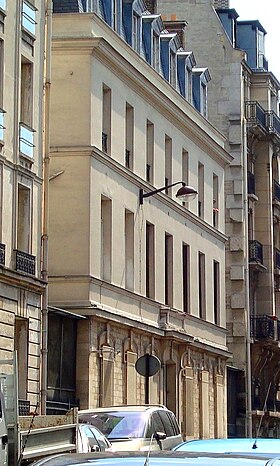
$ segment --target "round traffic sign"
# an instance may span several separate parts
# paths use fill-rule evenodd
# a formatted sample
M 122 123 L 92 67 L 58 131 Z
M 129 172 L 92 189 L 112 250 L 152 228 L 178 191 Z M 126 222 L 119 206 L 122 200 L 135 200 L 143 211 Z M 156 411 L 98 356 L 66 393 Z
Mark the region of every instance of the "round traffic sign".
M 148 354 L 146 354 L 137 359 L 137 360 L 135 364 L 136 371 L 141 375 L 146 377 L 150 377 L 154 375 L 159 371 L 161 364 L 160 360 L 156 356 Z

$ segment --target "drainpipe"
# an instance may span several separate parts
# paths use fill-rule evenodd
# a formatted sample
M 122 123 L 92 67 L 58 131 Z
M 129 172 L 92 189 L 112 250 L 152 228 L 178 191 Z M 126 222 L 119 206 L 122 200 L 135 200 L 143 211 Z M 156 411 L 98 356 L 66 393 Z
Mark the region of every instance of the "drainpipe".
M 43 178 L 42 223 L 42 270 L 41 272 L 42 278 L 46 283 L 46 287 L 43 293 L 42 300 L 42 346 L 41 350 L 42 354 L 41 369 L 41 414 L 46 414 L 47 388 L 47 367 L 48 345 L 48 243 L 49 197 L 49 172 L 50 150 L 50 138 L 49 119 L 51 75 L 51 48 L 52 26 L 52 0 L 45 0 L 45 28 L 44 61 L 44 73 L 43 128 Z
M 248 197 L 247 174 L 247 148 L 246 125 L 246 120 L 243 118 L 243 145 L 244 155 L 243 159 L 244 193 L 244 212 L 245 254 L 245 289 L 246 297 L 245 295 L 246 325 L 247 326 L 246 333 L 246 374 L 245 372 L 246 380 L 245 388 L 246 390 L 246 434 L 247 438 L 252 438 L 252 381 L 251 358 L 251 345 L 250 322 L 250 287 L 249 264 L 249 247 L 248 224 Z

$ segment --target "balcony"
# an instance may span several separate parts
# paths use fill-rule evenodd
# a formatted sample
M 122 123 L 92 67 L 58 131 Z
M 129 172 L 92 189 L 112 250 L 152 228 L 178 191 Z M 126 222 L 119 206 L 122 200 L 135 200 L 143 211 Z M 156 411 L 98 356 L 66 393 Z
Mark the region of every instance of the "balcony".
M 5 264 L 5 245 L 1 243 L 0 244 L 0 265 L 4 266 Z
M 263 245 L 259 242 L 255 240 L 250 240 L 249 243 L 249 263 L 258 264 L 264 265 L 263 264 Z
M 4 129 L 5 131 L 4 122 L 4 115 L 5 111 L 4 110 L 0 108 L 0 141 L 3 141 L 4 137 Z
M 20 123 L 19 134 L 19 149 L 21 154 L 28 157 L 28 158 L 33 159 L 34 157 L 34 130 L 29 127 L 23 123 Z
M 18 271 L 22 272 L 35 276 L 36 257 L 32 255 L 18 250 L 14 250 L 15 256 L 15 269 Z
M 267 128 L 267 123 L 266 112 L 263 108 L 258 102 L 254 101 L 249 101 L 245 102 L 245 115 L 247 122 L 247 124 L 253 127 L 256 127 L 260 129 L 264 132 L 266 132 Z
M 267 127 L 269 134 L 273 134 L 274 135 L 280 139 L 280 119 L 274 111 L 267 111 L 266 113 L 267 123 Z
M 258 316 L 250 316 L 250 331 L 251 337 L 255 340 L 274 340 L 275 338 L 275 324 L 274 326 L 275 321 L 274 319 L 267 315 L 262 315 Z M 278 334 L 277 337 L 278 339 Z
M 248 171 L 247 176 L 248 194 L 252 194 L 255 195 L 255 177 L 253 173 Z

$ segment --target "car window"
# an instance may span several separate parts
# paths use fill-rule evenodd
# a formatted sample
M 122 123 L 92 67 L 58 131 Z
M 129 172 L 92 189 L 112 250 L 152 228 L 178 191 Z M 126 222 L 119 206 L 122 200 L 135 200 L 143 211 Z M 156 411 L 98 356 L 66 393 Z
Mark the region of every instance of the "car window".
M 171 437 L 175 435 L 174 431 L 169 418 L 167 414 L 167 412 L 161 411 L 159 411 L 159 415 L 162 421 L 163 427 L 164 425 L 164 432 L 166 433 L 167 437 Z
M 98 428 L 108 439 L 133 438 L 139 438 L 143 437 L 146 420 L 144 413 L 134 412 L 129 412 L 117 411 L 119 412 L 95 413 L 83 413 L 79 414 L 79 422 L 92 424 Z
M 173 427 L 173 429 L 175 433 L 175 435 L 179 435 L 180 433 L 179 425 L 178 424 L 177 420 L 175 416 L 172 412 L 167 412 L 167 414 Z
M 85 436 L 87 437 L 89 446 L 92 448 L 93 447 L 100 447 L 96 438 L 90 426 L 82 426 L 82 430 Z
M 92 427 L 91 430 L 93 431 L 96 438 L 99 444 L 102 449 L 102 450 L 110 447 L 110 443 L 108 442 L 106 438 L 99 430 Z
M 165 432 L 165 430 L 161 419 L 158 413 L 159 412 L 154 412 L 151 416 L 149 421 L 149 425 L 146 434 L 146 438 L 151 438 L 152 434 L 153 434 L 156 432 Z

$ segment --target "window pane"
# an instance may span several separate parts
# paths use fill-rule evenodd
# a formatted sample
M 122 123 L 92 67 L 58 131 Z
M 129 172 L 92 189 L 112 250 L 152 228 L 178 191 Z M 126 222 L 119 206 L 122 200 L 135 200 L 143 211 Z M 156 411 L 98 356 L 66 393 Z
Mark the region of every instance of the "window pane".
M 23 1 L 22 10 L 22 26 L 27 30 L 34 35 L 35 35 L 35 24 L 36 26 L 35 17 L 35 11 L 28 3 L 24 2 Z

